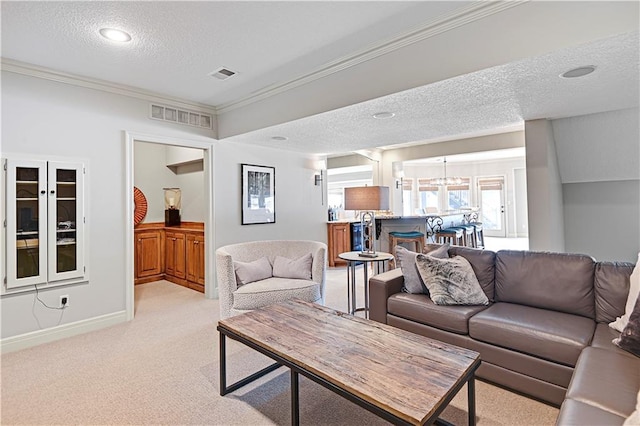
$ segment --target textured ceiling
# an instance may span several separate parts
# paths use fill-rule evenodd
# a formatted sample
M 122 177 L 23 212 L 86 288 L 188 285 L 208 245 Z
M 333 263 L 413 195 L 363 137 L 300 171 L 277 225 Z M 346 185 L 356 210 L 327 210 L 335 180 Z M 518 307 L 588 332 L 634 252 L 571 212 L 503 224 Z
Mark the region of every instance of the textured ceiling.
M 522 128 L 525 120 L 567 117 L 612 110 L 637 107 L 640 95 L 640 38 L 637 32 L 601 40 L 585 45 L 519 61 L 442 81 L 359 104 L 231 138 L 235 141 L 254 142 L 262 141 L 264 145 L 305 152 L 309 151 L 309 135 L 318 148 L 318 153 L 345 153 L 360 149 L 410 143 L 424 143 L 440 140 L 452 135 L 468 135 Z M 597 65 L 596 72 L 581 78 L 565 79 L 558 76 L 565 71 L 581 65 Z M 371 115 L 381 111 L 395 112 L 395 117 L 382 120 L 375 119 Z M 288 141 L 270 140 L 273 135 L 287 135 Z
M 215 106 L 241 98 L 272 84 L 286 81 L 315 69 L 330 61 L 392 36 L 429 18 L 462 6 L 466 2 L 415 2 L 393 1 L 368 2 L 316 1 L 312 2 L 226 1 L 137 1 L 13 2 L 2 2 L 2 57 L 8 58 L 71 73 L 114 82 Z M 111 43 L 108 47 L 97 31 L 105 26 L 127 30 L 132 36 L 132 42 L 127 44 Z M 222 65 L 236 72 L 237 76 L 223 82 L 207 75 Z
M 226 111 L 260 93 L 330 69 L 326 76 L 302 87 L 304 96 L 290 95 L 296 101 L 280 108 L 299 111 L 336 95 L 336 81 L 354 89 L 366 86 L 346 64 L 359 56 L 363 65 L 376 63 L 375 83 L 386 96 L 364 99 L 353 90 L 353 101 L 300 118 L 253 126 L 259 130 L 237 132 L 227 140 L 311 153 L 339 154 L 364 149 L 402 144 L 413 144 L 522 128 L 524 120 L 565 117 L 639 106 L 640 95 L 638 2 L 490 2 L 306 1 L 96 2 L 56 2 L 2 1 L 2 58 L 5 63 L 17 61 L 64 73 L 116 83 Z M 428 50 L 419 50 L 417 42 L 404 51 L 419 52 L 412 64 L 401 61 L 399 51 L 388 47 L 417 28 L 428 36 Z M 129 31 L 134 40 L 127 44 L 108 43 L 97 34 L 100 28 L 111 26 Z M 557 76 L 571 67 L 597 65 L 595 73 L 579 79 L 565 80 Z M 224 82 L 207 75 L 222 65 L 239 73 Z M 236 109 L 236 121 L 248 121 L 269 113 L 264 109 L 250 117 L 249 109 Z M 418 77 L 408 85 L 398 77 L 414 65 Z M 370 116 L 381 111 L 395 112 L 393 119 L 377 120 Z M 385 54 L 365 60 L 363 54 L 380 48 Z M 460 49 L 474 43 L 481 46 L 463 56 Z M 415 84 L 422 74 L 431 84 Z M 273 136 L 287 136 L 286 141 L 274 141 Z M 403 86 L 411 90 L 384 89 Z

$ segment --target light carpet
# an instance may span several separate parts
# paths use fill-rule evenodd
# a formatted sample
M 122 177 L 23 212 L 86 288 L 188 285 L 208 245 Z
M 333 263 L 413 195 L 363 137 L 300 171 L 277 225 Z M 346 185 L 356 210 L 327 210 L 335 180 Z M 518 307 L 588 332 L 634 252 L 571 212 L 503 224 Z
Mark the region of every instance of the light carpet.
M 290 425 L 289 373 L 284 367 L 225 397 L 219 396 L 218 337 L 216 326 L 218 315 L 218 300 L 206 300 L 202 294 L 165 281 L 136 286 L 136 315 L 134 321 L 1 356 L 1 421 L 2 425 L 23 424 L 104 424 L 121 425 L 144 424 L 269 425 Z M 476 380 L 478 425 L 553 425 L 557 416 L 558 409 Z M 376 416 L 301 376 L 300 385 L 301 425 L 379 425 L 388 424 Z M 236 342 L 227 340 L 229 383 L 270 364 L 270 360 Z M 332 268 L 327 271 L 327 306 L 346 311 L 346 272 L 344 268 Z M 456 424 L 466 424 L 466 387 L 442 414 L 443 418 Z M 411 398 L 411 389 L 407 389 L 407 398 Z M 360 266 L 358 279 L 362 280 Z

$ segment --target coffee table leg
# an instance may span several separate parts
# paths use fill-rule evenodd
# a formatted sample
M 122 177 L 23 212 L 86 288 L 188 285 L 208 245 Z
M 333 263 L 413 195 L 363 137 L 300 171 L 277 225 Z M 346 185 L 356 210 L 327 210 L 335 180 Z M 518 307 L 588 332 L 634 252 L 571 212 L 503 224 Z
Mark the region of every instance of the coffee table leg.
M 471 426 L 476 426 L 476 416 L 475 393 L 475 374 L 472 374 L 467 383 L 468 391 L 468 417 L 469 415 L 468 424 Z
M 291 368 L 290 372 L 291 376 L 291 422 L 293 426 L 299 426 L 300 421 L 299 420 L 299 374 Z
M 227 393 L 226 382 L 226 342 L 224 333 L 219 333 L 219 353 L 220 361 L 219 365 L 220 369 L 219 374 L 220 372 L 220 395 L 224 395 Z

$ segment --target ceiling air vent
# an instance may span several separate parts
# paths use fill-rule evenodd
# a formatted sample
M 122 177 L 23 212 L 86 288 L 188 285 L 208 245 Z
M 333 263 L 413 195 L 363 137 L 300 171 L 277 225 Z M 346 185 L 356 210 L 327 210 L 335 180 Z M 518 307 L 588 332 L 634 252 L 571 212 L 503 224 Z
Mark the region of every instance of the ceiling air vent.
M 154 104 L 150 104 L 150 118 L 165 121 L 191 126 L 211 129 L 213 125 L 213 120 L 212 115 L 194 111 L 190 111 L 171 106 Z
M 237 73 L 224 67 L 222 67 L 208 74 L 209 75 L 216 78 L 221 80 L 225 80 L 235 75 Z

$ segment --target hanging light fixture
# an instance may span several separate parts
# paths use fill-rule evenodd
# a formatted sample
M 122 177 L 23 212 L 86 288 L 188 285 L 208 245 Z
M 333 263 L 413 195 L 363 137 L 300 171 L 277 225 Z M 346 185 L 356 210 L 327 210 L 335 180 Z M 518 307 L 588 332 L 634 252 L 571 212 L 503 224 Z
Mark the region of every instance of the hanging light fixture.
M 462 178 L 458 177 L 447 177 L 447 171 L 446 167 L 447 163 L 446 157 L 443 157 L 444 171 L 444 177 L 430 179 L 430 185 L 440 186 L 459 185 L 463 182 Z

